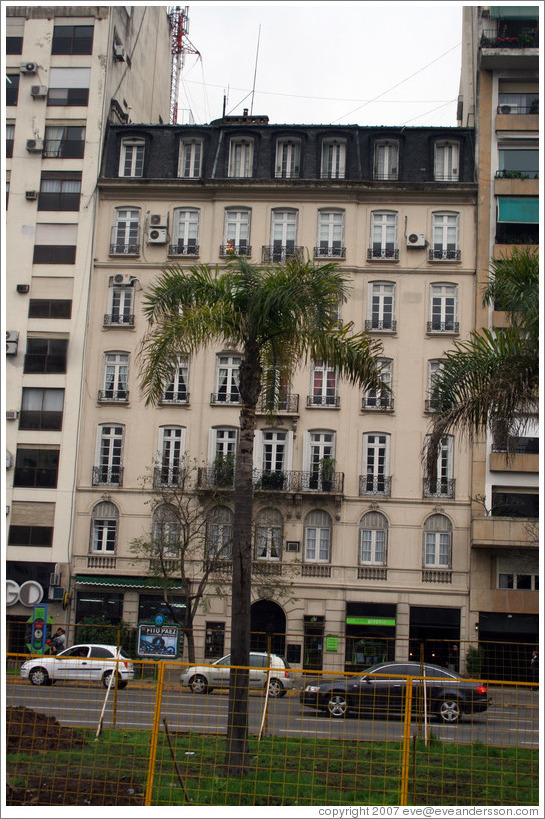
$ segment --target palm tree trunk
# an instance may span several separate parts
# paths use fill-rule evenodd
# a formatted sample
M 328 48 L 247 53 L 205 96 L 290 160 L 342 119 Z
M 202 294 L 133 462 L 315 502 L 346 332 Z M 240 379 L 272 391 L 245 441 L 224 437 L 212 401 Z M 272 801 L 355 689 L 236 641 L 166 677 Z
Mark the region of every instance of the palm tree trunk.
M 241 408 L 239 441 L 235 469 L 234 494 L 234 520 L 232 554 L 233 562 L 231 612 L 231 665 L 243 667 L 230 675 L 226 755 L 225 766 L 227 775 L 243 776 L 247 773 L 249 760 L 248 739 L 248 703 L 251 601 L 252 514 L 253 498 L 253 452 L 255 425 L 255 408 L 260 391 L 261 373 L 258 350 L 248 343 L 246 353 L 241 363 L 240 380 Z

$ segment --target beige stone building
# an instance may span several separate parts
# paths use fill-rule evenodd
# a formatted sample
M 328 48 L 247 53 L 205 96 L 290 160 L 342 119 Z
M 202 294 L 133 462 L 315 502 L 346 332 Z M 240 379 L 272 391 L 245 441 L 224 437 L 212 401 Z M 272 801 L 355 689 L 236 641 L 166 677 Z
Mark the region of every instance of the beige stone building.
M 488 277 L 490 259 L 508 256 L 513 247 L 539 244 L 539 150 L 539 57 L 538 53 L 539 7 L 519 6 L 476 6 L 464 8 L 462 69 L 458 118 L 459 124 L 476 128 L 476 167 L 479 192 L 477 247 L 477 327 L 502 326 L 506 314 L 482 307 L 480 295 Z M 508 672 L 521 665 L 529 673 L 530 656 L 538 640 L 539 585 L 538 524 L 539 485 L 538 418 L 521 428 L 508 431 L 516 453 L 507 460 L 508 438 L 504 435 L 489 436 L 475 445 L 472 494 L 473 504 L 471 567 L 470 618 L 474 623 L 481 644 L 496 666 L 500 657 Z M 504 655 L 499 643 L 510 642 Z
M 383 656 L 405 659 L 425 641 L 427 657 L 446 664 L 449 644 L 471 638 L 475 625 L 470 613 L 471 453 L 454 435 L 443 442 L 436 485 L 430 486 L 423 469 L 422 454 L 431 415 L 429 388 L 445 349 L 472 330 L 475 312 L 475 188 L 472 128 L 361 128 L 356 126 L 274 125 L 246 113 L 201 126 L 111 126 L 101 169 L 91 280 L 72 559 L 73 619 L 101 610 L 134 625 L 161 610 L 161 590 L 150 576 L 149 560 L 135 557 L 130 542 L 148 536 L 154 524 L 140 478 L 158 464 L 166 481 L 175 481 L 185 455 L 202 466 L 199 490 L 209 518 L 208 541 L 228 536 L 232 520 L 232 493 L 228 487 L 217 496 L 212 468 L 218 455 L 235 452 L 239 414 L 237 382 L 240 351 L 227 344 L 180 359 L 179 371 L 157 407 L 146 407 L 140 393 L 137 353 L 146 326 L 142 308 L 145 293 L 166 263 L 226 265 L 232 249 L 258 265 L 296 254 L 321 262 L 334 261 L 349 278 L 353 290 L 340 318 L 383 342 L 383 371 L 392 395 L 364 394 L 339 380 L 327 362 L 318 361 L 296 373 L 273 421 L 260 413 L 255 444 L 256 562 L 292 585 L 291 600 L 276 594 L 274 583 L 254 583 L 252 617 L 253 645 L 262 646 L 267 627 L 274 631 L 273 647 L 298 668 L 358 669 Z M 229 649 L 230 598 L 212 595 L 196 620 L 197 657 L 210 659 Z M 332 484 L 326 481 L 320 465 L 324 458 L 334 458 Z M 276 476 L 275 485 L 263 483 L 263 474 Z
M 155 6 L 30 5 L 2 5 L 6 43 L 6 177 L 8 196 L 6 216 L 6 407 L 7 599 L 8 649 L 25 650 L 25 627 L 35 604 L 41 597 L 55 623 L 65 622 L 69 615 L 61 603 L 69 590 L 79 426 L 86 393 L 83 368 L 96 217 L 96 186 L 107 122 L 168 122 L 170 86 L 170 29 L 166 8 Z

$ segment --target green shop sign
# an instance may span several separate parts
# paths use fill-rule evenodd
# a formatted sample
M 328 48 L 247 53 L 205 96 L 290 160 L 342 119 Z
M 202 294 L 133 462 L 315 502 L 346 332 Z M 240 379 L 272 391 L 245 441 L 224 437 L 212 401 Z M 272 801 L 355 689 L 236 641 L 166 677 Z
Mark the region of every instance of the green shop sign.
M 349 625 L 381 626 L 395 626 L 396 622 L 395 618 L 367 617 L 347 617 L 345 622 Z

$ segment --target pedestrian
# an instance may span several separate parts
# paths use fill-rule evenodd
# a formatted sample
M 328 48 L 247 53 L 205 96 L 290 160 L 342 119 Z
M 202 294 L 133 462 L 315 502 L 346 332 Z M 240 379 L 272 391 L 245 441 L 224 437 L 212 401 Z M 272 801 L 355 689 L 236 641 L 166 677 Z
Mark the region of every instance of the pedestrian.
M 61 651 L 66 647 L 66 641 L 65 630 L 61 627 L 59 627 L 53 636 L 50 642 L 50 652 L 53 654 L 57 654 Z
M 530 663 L 533 675 L 536 680 L 539 678 L 539 662 L 538 651 L 537 649 L 533 651 L 532 658 Z
M 458 672 L 459 662 L 458 645 L 455 643 L 449 647 L 448 660 L 448 668 L 453 671 Z

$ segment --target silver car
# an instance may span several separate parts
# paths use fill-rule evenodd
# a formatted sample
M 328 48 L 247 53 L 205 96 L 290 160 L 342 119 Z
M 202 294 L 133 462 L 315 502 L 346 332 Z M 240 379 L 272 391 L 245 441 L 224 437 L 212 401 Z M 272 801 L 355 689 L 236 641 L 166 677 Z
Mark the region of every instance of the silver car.
M 54 656 L 43 656 L 35 657 L 23 663 L 20 670 L 21 678 L 29 680 L 32 685 L 50 685 L 58 680 L 79 681 L 102 681 L 104 687 L 108 686 L 110 677 L 116 669 L 118 674 L 117 681 L 118 688 L 125 688 L 128 681 L 134 678 L 134 668 L 129 656 L 122 649 L 118 651 L 116 645 L 96 644 L 79 644 L 70 647 Z M 114 662 L 118 657 L 120 662 Z
M 284 696 L 288 690 L 292 688 L 292 681 L 287 664 L 282 657 L 264 652 L 250 652 L 249 688 L 254 689 L 264 689 L 267 683 L 268 668 L 270 664 L 269 691 L 269 696 L 274 697 Z M 187 686 L 195 693 L 204 694 L 211 691 L 215 688 L 227 688 L 229 683 L 231 660 L 231 655 L 229 654 L 210 665 L 194 666 L 184 669 L 181 675 L 181 684 Z

